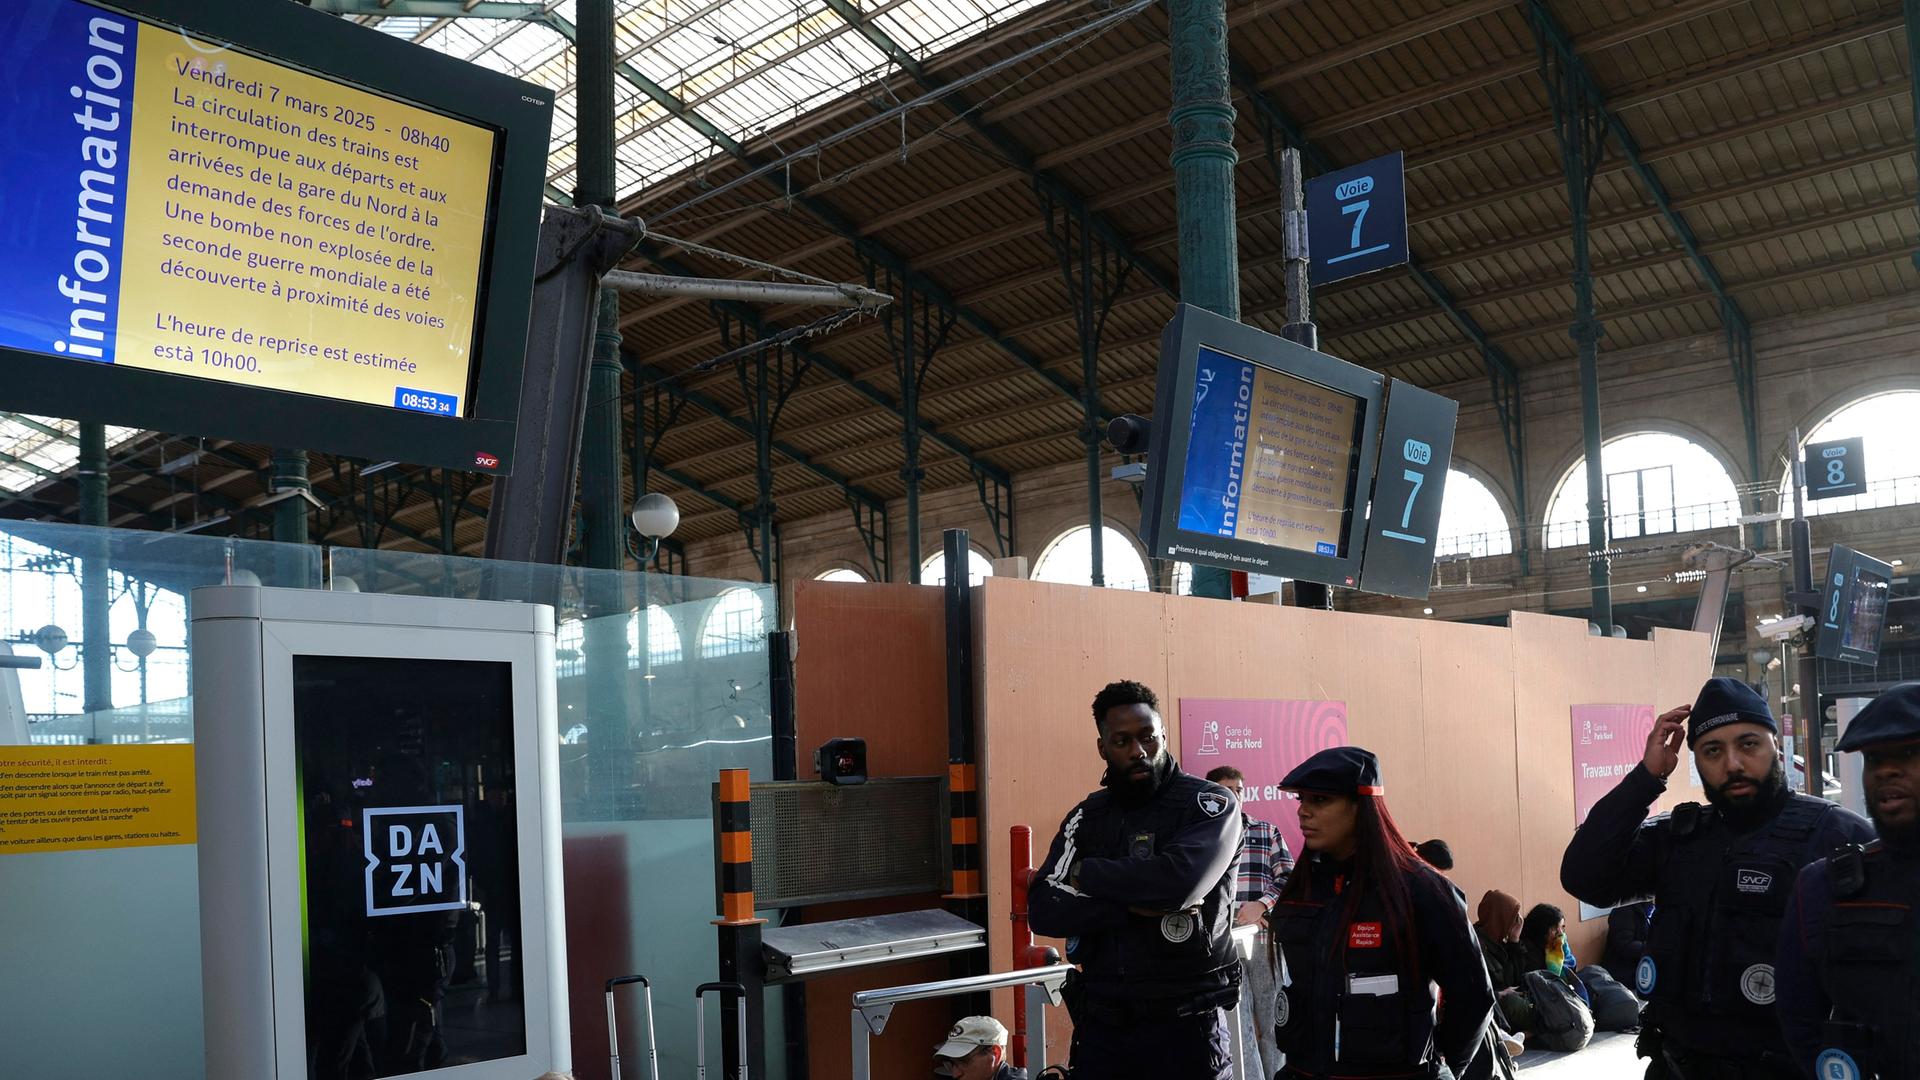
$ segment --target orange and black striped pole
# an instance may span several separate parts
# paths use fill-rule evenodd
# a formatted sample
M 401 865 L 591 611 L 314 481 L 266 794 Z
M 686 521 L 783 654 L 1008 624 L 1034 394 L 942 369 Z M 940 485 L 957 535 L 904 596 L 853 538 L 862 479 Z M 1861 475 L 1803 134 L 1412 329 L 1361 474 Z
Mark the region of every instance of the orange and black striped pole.
M 721 917 L 717 918 L 720 980 L 746 987 L 741 1003 L 746 1012 L 747 1041 L 742 1045 L 734 1025 L 722 1023 L 723 1067 L 727 1076 L 766 1076 L 764 991 L 765 981 L 761 928 L 766 920 L 756 918 L 752 871 L 753 855 L 750 805 L 751 787 L 748 769 L 723 769 L 716 786 L 715 810 L 718 820 L 719 841 L 716 852 Z
M 984 898 L 981 865 L 979 817 L 980 809 L 976 764 L 949 764 L 950 837 L 952 874 L 952 891 L 944 898 L 951 901 L 975 900 Z
M 756 924 L 753 886 L 752 877 L 752 844 L 749 771 L 745 769 L 725 769 L 720 772 L 718 810 L 719 818 L 720 916 L 715 923 L 724 927 Z

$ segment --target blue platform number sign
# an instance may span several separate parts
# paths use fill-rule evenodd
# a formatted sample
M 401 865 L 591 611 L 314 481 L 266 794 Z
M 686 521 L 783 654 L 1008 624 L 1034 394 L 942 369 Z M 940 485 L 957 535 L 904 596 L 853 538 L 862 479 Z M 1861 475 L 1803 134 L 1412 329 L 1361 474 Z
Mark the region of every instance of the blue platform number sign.
M 1408 262 L 1403 154 L 1396 152 L 1350 168 L 1324 174 L 1306 182 L 1305 195 L 1309 237 L 1310 281 L 1317 286 Z
M 1458 402 L 1395 379 L 1389 385 L 1378 470 L 1373 481 L 1359 586 L 1365 592 L 1424 599 L 1430 587 L 1439 521 L 1457 418 Z
M 1868 488 L 1864 456 L 1864 438 L 1854 438 L 1806 444 L 1804 460 L 1807 498 L 1815 500 L 1864 494 Z

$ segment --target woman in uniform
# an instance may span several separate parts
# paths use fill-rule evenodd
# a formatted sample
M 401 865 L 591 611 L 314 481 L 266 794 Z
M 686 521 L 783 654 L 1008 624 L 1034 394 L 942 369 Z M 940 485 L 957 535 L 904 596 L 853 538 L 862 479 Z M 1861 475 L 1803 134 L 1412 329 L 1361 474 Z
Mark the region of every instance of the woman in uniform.
M 1305 850 L 1269 918 L 1273 939 L 1284 954 L 1288 979 L 1278 1000 L 1276 1037 L 1287 1064 L 1279 1076 L 1292 1080 L 1362 1077 L 1438 1080 L 1456 1075 L 1482 1051 L 1494 997 L 1461 892 L 1419 859 L 1392 820 L 1384 800 L 1377 757 L 1362 748 L 1338 747 L 1315 754 L 1286 776 L 1280 787 L 1297 796 Z

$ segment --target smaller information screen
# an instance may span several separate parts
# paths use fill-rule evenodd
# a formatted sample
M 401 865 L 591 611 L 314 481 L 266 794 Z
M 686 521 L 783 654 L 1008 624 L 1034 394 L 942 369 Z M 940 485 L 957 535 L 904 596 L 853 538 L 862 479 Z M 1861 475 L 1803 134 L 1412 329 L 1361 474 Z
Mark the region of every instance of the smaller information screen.
M 1347 394 L 1201 346 L 1195 371 L 1190 437 L 1179 499 L 1179 528 L 1186 532 L 1242 540 L 1327 556 L 1346 556 L 1347 523 L 1354 510 L 1354 474 L 1364 418 L 1364 402 Z
M 0 130 L 0 241 L 0 347 L 443 416 L 467 416 L 497 135 L 489 129 L 78 0 L 0 4 L 0 102 L 8 121 Z

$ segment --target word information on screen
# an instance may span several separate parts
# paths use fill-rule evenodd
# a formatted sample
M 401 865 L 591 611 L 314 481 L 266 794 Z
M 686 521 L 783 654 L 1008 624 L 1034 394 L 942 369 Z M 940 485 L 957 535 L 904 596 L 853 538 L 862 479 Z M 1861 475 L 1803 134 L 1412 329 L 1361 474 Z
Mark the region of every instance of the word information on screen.
M 64 0 L 0 14 L 0 43 L 26 92 L 16 111 L 28 129 L 0 139 L 0 150 L 47 149 L 0 156 L 0 198 L 25 212 L 13 233 L 22 257 L 0 271 L 0 345 L 86 360 L 448 416 L 460 416 L 469 381 L 495 142 L 493 131 L 90 5 Z
M 1178 516 L 1181 531 L 1248 541 L 1330 556 L 1341 556 L 1351 502 L 1353 459 L 1363 403 L 1354 397 L 1201 346 L 1196 367 L 1191 430 Z

